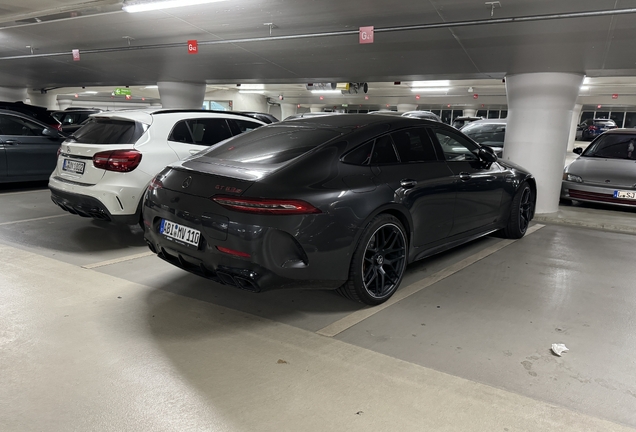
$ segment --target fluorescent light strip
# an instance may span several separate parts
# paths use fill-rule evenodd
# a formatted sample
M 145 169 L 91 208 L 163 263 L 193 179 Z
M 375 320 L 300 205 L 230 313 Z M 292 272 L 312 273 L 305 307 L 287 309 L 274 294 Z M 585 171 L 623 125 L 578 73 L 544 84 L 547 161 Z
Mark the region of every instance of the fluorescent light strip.
M 311 90 L 311 93 L 318 94 L 341 94 L 341 90 Z
M 205 4 L 226 0 L 164 0 L 162 1 L 151 1 L 131 3 L 132 2 L 125 2 L 122 8 L 125 11 L 129 13 L 133 13 L 166 9 L 172 8 Z
M 411 86 L 414 87 L 420 88 L 421 87 L 447 87 L 451 84 L 449 80 L 437 80 L 435 81 L 416 81 L 412 82 Z
M 264 94 L 264 90 L 239 90 L 239 93 L 244 94 Z
M 588 86 L 581 86 L 580 89 L 580 91 L 587 91 L 591 88 Z
M 447 92 L 451 89 L 450 88 L 436 87 L 425 87 L 421 88 L 411 88 L 412 93 L 413 92 Z

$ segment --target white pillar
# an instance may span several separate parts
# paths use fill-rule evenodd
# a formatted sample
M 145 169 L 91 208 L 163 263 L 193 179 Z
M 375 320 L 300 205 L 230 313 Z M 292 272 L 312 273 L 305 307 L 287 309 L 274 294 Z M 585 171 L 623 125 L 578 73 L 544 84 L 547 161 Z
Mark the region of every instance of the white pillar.
M 531 73 L 506 76 L 506 87 L 508 103 L 508 114 L 503 159 L 519 164 L 533 174 L 537 183 L 537 213 L 552 213 L 558 210 L 561 183 L 573 112 L 583 78 L 583 74 L 555 73 Z
M 312 107 L 314 106 L 310 107 L 310 112 L 322 112 L 323 110 L 323 108 L 321 107 Z
M 25 102 L 27 97 L 27 88 L 0 87 L 0 100 L 8 102 Z
M 464 108 L 463 111 L 463 116 L 475 117 L 477 110 L 472 108 Z
M 568 152 L 572 151 L 575 146 L 576 135 L 577 129 L 579 123 L 579 119 L 581 115 L 582 108 L 583 104 L 575 104 L 570 125 L 570 132 L 567 149 Z
M 31 104 L 34 105 L 44 107 L 50 110 L 55 110 L 59 109 L 57 101 L 57 95 L 49 93 L 42 93 L 37 90 L 33 91 L 28 91 L 28 96 Z
M 72 101 L 68 99 L 62 99 L 57 101 L 60 110 L 64 110 L 67 108 L 72 106 Z
M 298 105 L 285 103 L 280 105 L 281 111 L 281 117 L 280 119 L 281 121 L 288 117 L 297 113 L 297 106 Z
M 398 112 L 402 112 L 413 111 L 417 109 L 417 105 L 415 104 L 397 104 L 397 110 Z
M 171 82 L 163 81 L 157 83 L 161 101 L 163 108 L 172 109 L 201 109 L 204 100 L 206 87 L 206 83 L 197 83 Z

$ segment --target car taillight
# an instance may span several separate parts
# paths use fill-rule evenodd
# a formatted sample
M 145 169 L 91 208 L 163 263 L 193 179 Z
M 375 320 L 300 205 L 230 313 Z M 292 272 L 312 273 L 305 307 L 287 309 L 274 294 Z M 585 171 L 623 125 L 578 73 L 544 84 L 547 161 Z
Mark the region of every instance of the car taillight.
M 598 127 L 596 126 L 589 126 L 589 129 L 592 130 L 598 130 Z
M 252 256 L 248 253 L 247 253 L 219 246 L 216 246 L 217 250 L 224 253 L 244 258 L 249 258 Z
M 242 212 L 258 214 L 275 214 L 279 215 L 300 214 L 312 214 L 321 213 L 321 211 L 305 201 L 284 199 L 270 199 L 248 198 L 225 196 L 213 196 L 212 200 L 228 209 Z
M 163 185 L 161 181 L 162 176 L 158 175 L 159 176 L 154 177 L 152 181 L 150 183 L 147 190 L 152 191 L 163 188 Z
M 59 131 L 62 131 L 62 125 L 59 123 L 53 123 L 55 124 L 51 124 L 50 126 L 55 129 Z
M 134 150 L 115 150 L 113 151 L 108 151 L 96 153 L 93 157 L 93 164 L 96 168 L 118 172 L 132 172 L 140 163 L 143 155 L 139 152 Z

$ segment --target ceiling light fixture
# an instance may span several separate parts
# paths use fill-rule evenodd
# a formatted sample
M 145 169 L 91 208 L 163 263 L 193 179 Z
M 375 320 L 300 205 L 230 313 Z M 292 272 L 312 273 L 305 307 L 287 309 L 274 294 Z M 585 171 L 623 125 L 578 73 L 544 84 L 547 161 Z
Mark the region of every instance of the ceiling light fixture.
M 341 94 L 341 90 L 311 90 L 311 93 L 318 94 Z
M 239 92 L 237 93 L 244 94 L 264 94 L 264 90 L 239 90 Z
M 199 5 L 222 1 L 226 0 L 124 0 L 122 8 L 125 11 L 129 13 L 133 13 L 167 9 L 171 8 L 187 6 Z
M 416 81 L 412 82 L 412 87 L 447 87 L 451 84 L 449 80 L 436 80 L 434 81 Z
M 158 85 L 148 85 L 150 86 L 145 86 L 144 89 L 158 89 Z
M 87 94 L 96 94 L 99 92 L 95 91 L 85 91 L 82 93 Z
M 413 92 L 447 92 L 451 89 L 447 87 L 422 87 L 418 88 L 411 88 L 412 93 Z
M 264 90 L 264 84 L 241 84 L 240 87 L 241 90 Z
M 580 89 L 580 91 L 587 91 L 591 88 L 588 86 L 581 86 Z

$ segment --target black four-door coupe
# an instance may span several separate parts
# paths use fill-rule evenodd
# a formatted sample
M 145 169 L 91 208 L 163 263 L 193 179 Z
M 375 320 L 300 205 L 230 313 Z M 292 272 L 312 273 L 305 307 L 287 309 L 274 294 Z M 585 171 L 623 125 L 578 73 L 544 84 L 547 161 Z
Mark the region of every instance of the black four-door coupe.
M 216 281 L 252 291 L 261 291 L 277 288 L 332 288 L 355 300 L 372 305 L 386 301 L 398 288 L 407 264 L 498 230 L 511 238 L 523 237 L 534 212 L 536 189 L 534 177 L 520 167 L 499 161 L 491 149 L 480 146 L 453 128 L 438 122 L 411 118 L 352 114 L 301 119 L 273 124 L 226 141 L 188 160 L 169 166 L 156 176 L 146 192 L 143 215 L 148 246 L 161 258 L 181 268 Z

